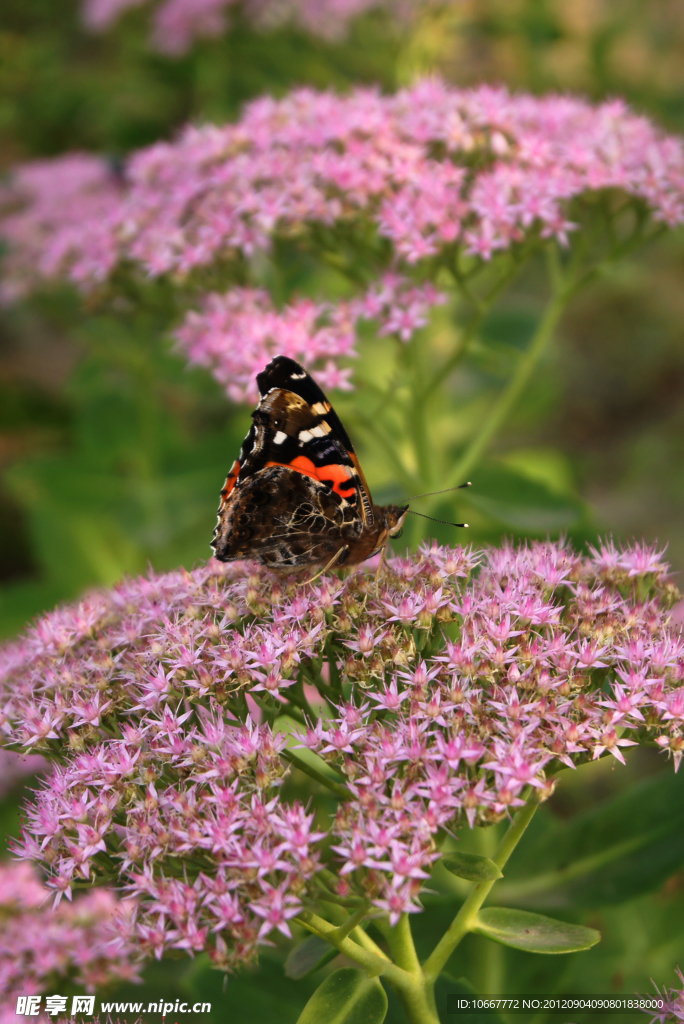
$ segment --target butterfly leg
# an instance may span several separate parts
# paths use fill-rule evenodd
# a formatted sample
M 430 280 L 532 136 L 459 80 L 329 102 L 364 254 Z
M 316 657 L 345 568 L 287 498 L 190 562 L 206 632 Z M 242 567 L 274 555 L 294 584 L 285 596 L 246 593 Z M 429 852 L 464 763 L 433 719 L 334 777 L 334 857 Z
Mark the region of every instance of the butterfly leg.
M 308 583 L 312 583 L 336 564 L 345 552 L 346 553 L 349 549 L 348 545 L 343 545 L 322 569 L 306 582 Z

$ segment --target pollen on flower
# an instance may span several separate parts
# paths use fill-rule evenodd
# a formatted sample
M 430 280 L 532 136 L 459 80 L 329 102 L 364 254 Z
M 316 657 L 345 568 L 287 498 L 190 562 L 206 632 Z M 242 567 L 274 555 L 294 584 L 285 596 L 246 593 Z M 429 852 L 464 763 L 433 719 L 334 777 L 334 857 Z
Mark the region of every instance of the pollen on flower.
M 684 753 L 684 639 L 669 623 L 669 607 L 678 598 L 660 552 L 635 545 L 621 549 L 605 544 L 585 558 L 564 544 L 536 543 L 481 551 L 431 545 L 406 558 L 391 558 L 377 586 L 364 570 L 308 585 L 247 563 L 210 563 L 198 569 L 137 578 L 42 617 L 20 639 L 0 649 L 0 711 L 5 745 L 45 756 L 53 765 L 28 807 L 18 855 L 44 864 L 55 899 L 69 898 L 75 883 L 96 883 L 116 865 L 119 886 L 136 900 L 121 925 L 123 938 L 153 957 L 173 948 L 191 954 L 204 950 L 224 970 L 250 960 L 275 931 L 289 937 L 294 919 L 325 889 L 343 899 L 364 900 L 394 923 L 402 913 L 416 913 L 446 830 L 490 824 L 512 814 L 534 789 L 546 800 L 553 792 L 555 770 L 605 756 L 623 762 L 630 746 L 655 743 L 678 767 Z M 315 785 L 329 787 L 338 807 L 332 812 L 299 802 L 289 784 L 293 764 L 305 766 L 309 750 L 325 763 Z

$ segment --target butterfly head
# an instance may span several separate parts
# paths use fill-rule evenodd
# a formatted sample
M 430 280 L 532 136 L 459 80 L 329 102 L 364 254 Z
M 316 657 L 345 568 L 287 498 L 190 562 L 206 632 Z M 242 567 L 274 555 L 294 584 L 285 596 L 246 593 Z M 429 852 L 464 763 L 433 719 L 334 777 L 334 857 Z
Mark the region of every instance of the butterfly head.
M 390 538 L 396 536 L 403 527 L 404 521 L 409 509 L 409 505 L 401 506 L 387 506 L 385 509 L 385 523 L 388 529 Z
M 375 509 L 379 521 L 382 525 L 381 533 L 382 537 L 381 546 L 390 538 L 400 536 L 403 527 L 405 518 L 409 510 L 409 505 L 390 505 Z

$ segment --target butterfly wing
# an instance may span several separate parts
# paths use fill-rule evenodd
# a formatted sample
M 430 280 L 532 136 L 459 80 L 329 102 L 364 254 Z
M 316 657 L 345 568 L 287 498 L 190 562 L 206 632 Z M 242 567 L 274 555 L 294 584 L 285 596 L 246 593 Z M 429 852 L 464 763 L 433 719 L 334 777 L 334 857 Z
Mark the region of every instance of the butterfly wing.
M 337 564 L 343 564 L 347 559 L 347 551 L 358 539 L 362 528 L 350 505 L 341 503 L 331 488 L 309 476 L 285 466 L 268 466 L 249 477 L 235 489 L 219 517 L 213 544 L 217 558 L 222 561 L 254 559 L 275 569 L 295 569 L 327 564 L 341 549 L 343 553 Z
M 254 421 L 223 487 L 214 544 L 217 559 L 226 560 L 253 557 L 270 564 L 302 566 L 328 561 L 347 541 L 352 542 L 361 532 L 373 527 L 373 507 L 368 488 L 350 439 L 324 393 L 301 366 L 287 357 L 277 356 L 256 378 L 262 398 L 252 415 Z M 286 558 L 286 546 L 293 548 Z
M 373 508 L 369 490 L 351 441 L 339 418 L 322 390 L 300 365 L 288 357 L 278 356 L 256 377 L 262 399 L 253 416 L 258 429 L 263 426 L 263 457 L 265 461 L 289 466 L 330 486 L 337 494 L 355 507 L 364 526 L 373 526 Z

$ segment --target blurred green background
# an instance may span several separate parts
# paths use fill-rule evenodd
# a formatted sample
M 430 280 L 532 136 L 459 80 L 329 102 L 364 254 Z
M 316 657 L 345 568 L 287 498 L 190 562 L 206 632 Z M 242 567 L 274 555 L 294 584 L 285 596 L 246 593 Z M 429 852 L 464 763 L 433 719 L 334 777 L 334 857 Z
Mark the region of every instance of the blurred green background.
M 339 88 L 374 82 L 387 91 L 434 70 L 459 86 L 488 80 L 531 91 L 576 90 L 597 99 L 620 94 L 671 131 L 684 132 L 684 1 L 666 0 L 469 0 L 425 10 L 407 31 L 381 12 L 366 13 L 337 43 L 325 43 L 294 29 L 257 33 L 236 13 L 225 37 L 198 43 L 183 59 L 167 59 L 147 49 L 148 12 L 131 10 L 111 32 L 95 37 L 81 30 L 77 0 L 5 0 L 0 6 L 0 171 L 24 160 L 81 149 L 107 154 L 115 165 L 129 150 L 173 135 L 185 122 L 236 117 L 244 101 L 265 91 L 278 95 L 299 84 Z M 68 290 L 52 289 L 0 313 L 0 635 L 12 636 L 39 611 L 131 573 L 191 564 L 208 556 L 219 487 L 243 437 L 250 413 L 230 405 L 208 373 L 189 369 L 171 345 L 170 298 L 162 285 L 151 288 L 142 310 L 88 308 Z M 567 531 L 579 543 L 606 533 L 666 542 L 674 569 L 684 569 L 684 241 L 680 230 L 620 264 L 573 302 L 530 389 L 490 454 L 496 485 L 488 491 L 485 466 L 470 541 Z M 556 960 L 507 952 L 473 937 L 453 970 L 495 989 L 627 991 L 672 981 L 674 964 L 684 962 L 684 851 L 667 838 L 670 859 L 659 859 L 658 835 L 644 841 L 642 860 L 609 884 L 594 883 L 587 902 L 558 911 L 602 929 L 605 940 L 591 951 Z M 215 1000 L 217 1022 L 295 1021 L 302 1004 L 301 989 L 268 966 L 282 954 L 268 950 L 260 972 L 229 980 L 227 992 L 203 960 L 151 967 L 143 995 L 121 993 L 120 998 L 187 998 L 190 991 Z M 609 808 L 631 782 L 635 796 L 621 818 L 640 824 L 645 803 L 654 802 L 684 835 L 682 787 L 670 793 L 671 775 L 663 760 L 641 752 L 624 770 L 602 763 L 565 782 L 540 824 L 563 847 L 591 807 Z M 454 380 L 453 430 L 467 434 L 530 334 L 541 304 L 538 268 L 532 263 L 483 327 L 472 357 Z M 341 403 L 377 498 L 393 484 L 380 454 L 354 419 L 354 395 Z M 18 831 L 17 791 L 1 808 L 6 833 Z M 432 331 L 453 331 L 448 310 L 438 310 Z M 438 928 L 438 910 L 423 927 Z M 656 788 L 646 796 L 637 789 L 648 782 Z

